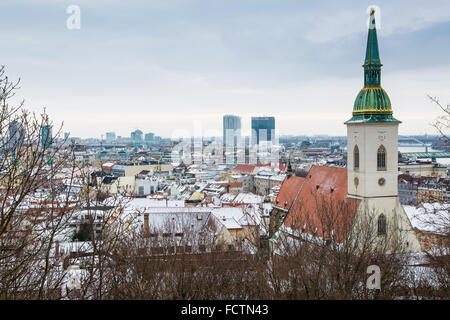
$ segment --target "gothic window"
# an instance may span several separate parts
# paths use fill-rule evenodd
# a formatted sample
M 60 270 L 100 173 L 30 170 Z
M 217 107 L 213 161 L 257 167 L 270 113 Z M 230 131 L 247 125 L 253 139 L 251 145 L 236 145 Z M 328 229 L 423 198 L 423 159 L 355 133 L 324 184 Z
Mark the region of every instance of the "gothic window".
M 354 170 L 358 170 L 359 168 L 359 149 L 357 145 L 355 145 L 354 150 Z
M 386 169 L 386 150 L 384 146 L 382 145 L 378 148 L 377 155 L 377 170 L 380 171 L 385 171 Z
M 378 235 L 386 235 L 386 219 L 384 215 L 382 214 L 381 214 L 378 219 Z

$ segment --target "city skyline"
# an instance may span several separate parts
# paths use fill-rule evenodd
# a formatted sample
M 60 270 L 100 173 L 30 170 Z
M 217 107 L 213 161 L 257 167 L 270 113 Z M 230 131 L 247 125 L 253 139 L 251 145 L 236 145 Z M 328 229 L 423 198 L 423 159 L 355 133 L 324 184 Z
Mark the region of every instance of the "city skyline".
M 355 0 L 342 4 L 328 3 L 327 13 L 319 14 L 317 3 L 299 4 L 297 0 L 209 0 L 172 0 L 96 1 L 80 0 L 78 5 L 52 0 L 4 0 L 0 7 L 0 23 L 10 24 L 22 33 L 5 41 L 5 66 L 0 64 L 0 198 L 0 300 L 103 300 L 182 301 L 162 311 L 166 317 L 278 316 L 270 301 L 329 300 L 444 300 L 449 298 L 450 206 L 450 105 L 446 104 L 450 83 L 445 77 L 448 58 L 428 53 L 447 37 L 440 28 L 450 25 L 450 14 L 432 5 L 405 9 L 406 29 L 394 14 L 399 4 L 366 7 L 368 18 L 364 34 L 359 33 L 353 14 L 362 10 Z M 16 13 L 39 27 L 27 29 L 10 16 L 11 10 L 25 5 L 31 11 Z M 66 35 L 61 39 L 53 20 L 67 4 Z M 25 70 L 25 84 L 12 78 L 8 69 Z M 40 99 L 47 102 L 43 110 L 30 108 Z M 10 48 L 23 45 L 23 50 L 11 58 Z M 426 122 L 433 134 L 419 135 Z M 218 301 L 216 306 L 203 307 L 201 301 Z M 41 38 L 42 34 L 56 36 L 51 40 Z M 384 11 L 391 21 L 383 24 Z M 3 22 L 3 9 L 9 10 Z
M 79 2 L 81 13 L 81 30 L 67 30 L 66 25 L 68 2 L 40 1 L 3 1 L 0 5 L 0 14 L 3 62 L 11 79 L 23 79 L 19 99 L 24 98 L 28 109 L 38 112 L 45 107 L 57 127 L 62 121 L 72 136 L 101 138 L 108 130 L 124 137 L 137 128 L 154 132 L 162 137 L 197 136 L 199 129 L 204 136 L 220 136 L 223 114 L 236 114 L 242 118 L 242 131 L 250 130 L 250 117 L 272 114 L 276 117 L 280 135 L 345 135 L 344 122 L 353 106 L 354 96 L 362 86 L 362 57 L 365 47 L 367 22 L 362 16 L 373 3 L 366 1 L 329 2 L 316 4 L 286 1 L 281 5 L 274 1 L 212 3 L 195 1 L 156 2 L 134 1 L 125 5 L 118 2 L 104 3 Z M 446 31 L 450 24 L 450 5 L 444 1 L 435 1 L 425 4 L 418 1 L 377 1 L 376 5 L 380 7 L 379 31 L 385 64 L 383 84 L 390 89 L 395 116 L 403 121 L 398 133 L 405 135 L 435 133 L 429 124 L 441 113 L 425 95 L 437 96 L 445 103 L 450 100 L 450 82 L 444 76 L 450 69 L 445 53 L 450 42 Z

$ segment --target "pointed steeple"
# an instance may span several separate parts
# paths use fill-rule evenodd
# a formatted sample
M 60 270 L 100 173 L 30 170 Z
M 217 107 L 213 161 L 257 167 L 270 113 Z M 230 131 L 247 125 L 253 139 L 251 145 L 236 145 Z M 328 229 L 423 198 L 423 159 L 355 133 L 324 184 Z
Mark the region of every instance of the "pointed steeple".
M 364 82 L 365 86 L 380 86 L 381 82 L 381 67 L 382 65 L 380 59 L 378 44 L 376 28 L 375 17 L 375 11 L 372 7 L 370 17 L 367 44 L 365 61 L 363 66 L 365 75 Z
M 373 8 L 371 9 L 370 18 L 368 36 L 366 52 L 366 56 L 365 60 L 364 67 L 369 66 L 381 66 L 378 45 L 376 28 L 375 17 L 375 11 Z
M 391 102 L 388 95 L 381 86 L 381 69 L 382 65 L 380 59 L 375 20 L 375 11 L 372 7 L 370 14 L 369 26 L 366 51 L 365 59 L 363 67 L 364 69 L 364 86 L 359 93 L 355 101 L 353 109 L 352 118 L 344 123 L 361 122 L 394 122 L 398 123 L 401 122 L 392 117 L 393 112 L 392 111 Z
M 291 162 L 289 158 L 288 163 L 286 170 L 286 173 L 288 178 L 293 175 L 293 172 Z

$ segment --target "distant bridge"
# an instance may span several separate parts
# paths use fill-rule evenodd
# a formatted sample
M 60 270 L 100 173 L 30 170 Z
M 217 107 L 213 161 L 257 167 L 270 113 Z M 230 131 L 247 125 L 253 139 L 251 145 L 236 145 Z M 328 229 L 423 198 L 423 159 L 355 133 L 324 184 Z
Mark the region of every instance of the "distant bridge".
M 424 159 L 429 159 L 446 158 L 450 158 L 450 152 L 446 152 L 442 151 L 443 152 L 410 152 L 400 153 L 405 157 L 409 158 Z
M 403 137 L 398 139 L 398 146 L 401 147 L 423 147 L 425 148 L 425 152 L 428 152 L 428 147 L 431 147 L 431 144 L 428 144 L 421 141 L 415 138 L 411 137 Z

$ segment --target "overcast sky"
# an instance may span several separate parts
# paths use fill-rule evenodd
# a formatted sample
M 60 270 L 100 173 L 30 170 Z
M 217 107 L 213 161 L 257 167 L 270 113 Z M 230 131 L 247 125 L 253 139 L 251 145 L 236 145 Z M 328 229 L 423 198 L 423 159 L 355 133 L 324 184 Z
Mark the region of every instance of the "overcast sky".
M 400 126 L 400 134 L 435 134 L 430 122 L 441 113 L 425 95 L 439 96 L 442 102 L 450 102 L 450 0 L 361 1 L 237 0 L 81 0 L 77 1 L 49 0 L 0 0 L 0 64 L 6 66 L 10 79 L 22 78 L 22 84 L 19 96 L 25 99 L 27 108 L 38 111 L 45 107 L 56 124 L 64 121 L 64 131 L 70 131 L 72 136 L 99 138 L 108 131 L 115 131 L 117 135 L 128 136 L 136 128 L 165 137 L 203 133 L 208 136 L 221 134 L 223 114 L 241 115 L 243 129 L 249 129 L 251 116 L 271 115 L 276 117 L 276 126 L 280 134 L 305 135 L 321 134 L 346 135 L 344 122 L 350 118 L 354 101 L 363 84 L 363 65 L 367 36 L 368 6 L 379 6 L 378 37 L 382 64 L 382 85 L 390 96 L 395 117 L 403 122 Z M 74 4 L 81 8 L 81 30 L 69 30 L 66 25 L 68 6 Z

